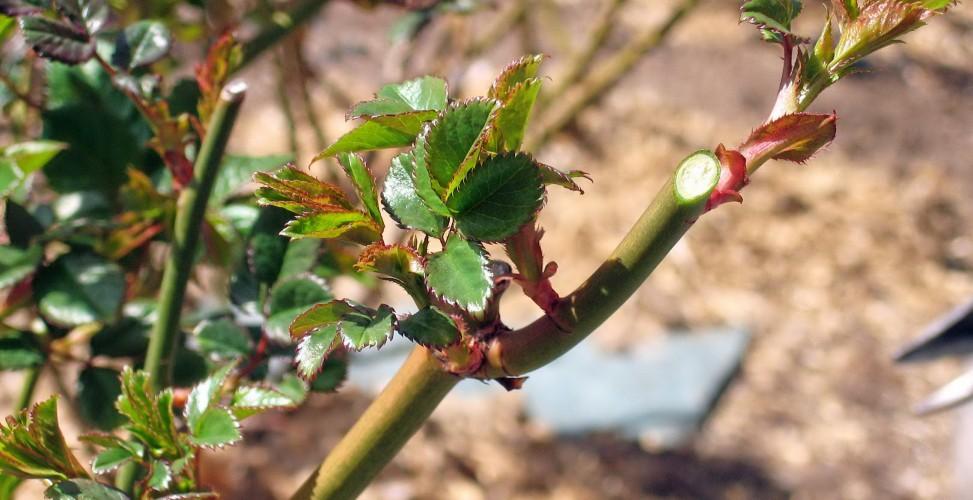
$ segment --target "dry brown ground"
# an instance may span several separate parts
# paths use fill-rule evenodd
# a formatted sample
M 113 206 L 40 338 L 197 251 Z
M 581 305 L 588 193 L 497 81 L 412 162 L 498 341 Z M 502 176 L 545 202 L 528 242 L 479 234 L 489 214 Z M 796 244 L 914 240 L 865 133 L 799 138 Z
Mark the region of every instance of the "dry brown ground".
M 675 328 L 738 325 L 754 331 L 755 339 L 741 375 L 690 450 L 657 454 L 607 436 L 560 440 L 522 418 L 517 394 L 474 402 L 449 400 L 366 493 L 368 499 L 837 498 L 947 498 L 952 495 L 953 417 L 916 418 L 909 407 L 957 372 L 948 362 L 919 368 L 894 367 L 889 360 L 896 348 L 934 317 L 973 294 L 973 207 L 967 151 L 973 146 L 971 64 L 973 7 L 958 7 L 951 21 L 939 20 L 873 61 L 875 72 L 849 80 L 824 95 L 816 109 L 838 111 L 840 118 L 837 143 L 806 166 L 766 165 L 744 194 L 746 201 L 705 216 L 633 299 L 595 335 L 595 341 L 616 347 Z M 752 29 L 735 23 L 734 2 L 711 0 L 600 104 L 584 114 L 575 135 L 561 137 L 538 155 L 549 164 L 588 170 L 596 179 L 584 197 L 554 191 L 543 219 L 547 254 L 562 265 L 554 284 L 564 291 L 573 287 L 608 253 L 675 163 L 690 150 L 740 141 L 768 113 L 779 64 L 777 52 L 757 42 Z M 322 396 L 294 415 L 271 415 L 248 426 L 248 444 L 213 457 L 208 470 L 229 499 L 283 498 L 352 423 L 369 398 L 349 391 L 338 396 Z M 365 99 L 389 73 L 383 34 L 394 16 L 386 11 L 368 15 L 338 4 L 312 30 L 311 61 L 355 99 Z M 239 152 L 278 152 L 286 147 L 282 124 L 273 107 L 267 67 L 249 72 L 256 93 L 234 146 Z M 489 77 L 521 50 L 514 36 L 475 64 L 466 81 L 470 94 L 484 91 Z M 630 1 L 624 30 L 638 29 L 658 17 L 660 1 Z M 566 33 L 591 18 L 590 2 L 560 0 Z M 348 127 L 320 89 L 315 92 L 333 135 Z M 559 48 L 548 40 L 544 48 L 555 56 L 547 69 L 556 78 Z M 526 318 L 523 304 L 510 304 L 511 317 Z M 480 14 L 472 26 L 482 26 L 491 14 Z M 821 19 L 814 6 L 807 21 Z

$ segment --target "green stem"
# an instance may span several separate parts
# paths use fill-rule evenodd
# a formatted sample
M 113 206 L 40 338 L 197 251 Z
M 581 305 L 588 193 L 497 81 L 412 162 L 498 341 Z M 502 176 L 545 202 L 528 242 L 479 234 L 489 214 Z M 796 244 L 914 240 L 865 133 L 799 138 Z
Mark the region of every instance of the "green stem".
M 310 20 L 330 0 L 304 0 L 289 11 L 273 13 L 270 17 L 270 22 L 250 40 L 243 45 L 243 54 L 240 65 L 235 69 L 238 71 L 252 62 L 265 51 L 287 36 L 297 28 Z
M 179 197 L 172 244 L 167 260 L 160 289 L 158 317 L 151 334 L 145 365 L 154 389 L 159 390 L 167 386 L 171 375 L 172 356 L 179 338 L 181 311 L 187 285 L 195 260 L 200 232 L 207 205 L 225 148 L 245 93 L 245 84 L 233 83 L 224 88 L 208 125 L 206 136 L 201 146 L 194 166 L 193 181 L 182 190 Z
M 33 394 L 41 372 L 43 368 L 43 365 L 39 365 L 28 369 L 24 373 L 24 379 L 22 383 L 21 391 L 18 399 L 16 407 L 18 411 L 27 409 L 30 405 L 32 401 Z
M 574 122 L 582 111 L 593 104 L 621 81 L 626 74 L 649 52 L 660 45 L 679 22 L 698 4 L 699 0 L 684 0 L 670 15 L 668 19 L 659 27 L 642 33 L 601 64 L 587 72 L 588 77 L 576 85 L 569 94 L 564 96 L 565 103 L 559 103 L 551 113 L 541 117 L 538 132 L 528 137 L 525 150 L 539 150 L 551 139 Z
M 502 335 L 491 343 L 488 360 L 476 377 L 495 378 L 520 374 L 548 363 L 573 347 L 605 320 L 632 294 L 705 209 L 706 202 L 718 182 L 721 168 L 718 160 L 709 152 L 703 151 L 692 154 L 682 162 L 645 212 L 607 261 L 557 309 L 557 320 L 546 316 L 523 329 Z M 425 348 L 417 347 L 391 382 L 293 498 L 297 500 L 338 500 L 355 498 L 419 428 L 459 379 L 445 372 L 439 361 L 433 358 Z
M 305 482 L 292 498 L 296 500 L 350 500 L 356 498 L 379 472 L 398 452 L 427 419 L 460 378 L 444 371 L 440 363 L 425 348 L 417 347 L 389 384 L 332 451 L 321 465 Z

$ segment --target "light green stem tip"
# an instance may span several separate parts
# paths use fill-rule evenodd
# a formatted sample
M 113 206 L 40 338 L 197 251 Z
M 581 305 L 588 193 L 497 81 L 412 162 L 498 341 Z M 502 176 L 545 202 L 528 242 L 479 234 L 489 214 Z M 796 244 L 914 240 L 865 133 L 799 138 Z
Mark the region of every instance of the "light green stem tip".
M 721 164 L 714 154 L 707 150 L 700 150 L 690 155 L 679 164 L 675 176 L 675 194 L 680 203 L 694 205 L 708 198 L 716 186 L 720 178 L 721 170 Z

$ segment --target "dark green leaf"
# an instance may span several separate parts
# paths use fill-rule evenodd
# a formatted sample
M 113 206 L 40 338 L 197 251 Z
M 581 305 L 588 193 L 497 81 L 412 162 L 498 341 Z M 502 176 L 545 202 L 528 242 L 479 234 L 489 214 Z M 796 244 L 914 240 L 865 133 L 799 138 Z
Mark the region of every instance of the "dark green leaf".
M 168 489 L 172 479 L 172 470 L 168 464 L 161 460 L 153 460 L 151 464 L 146 484 L 149 489 L 155 491 L 163 491 Z
M 120 309 L 125 289 L 125 279 L 121 268 L 116 264 L 93 254 L 85 253 L 71 253 L 61 257 L 37 276 L 35 284 L 35 289 L 40 311 L 51 322 L 68 327 L 96 321 L 111 321 L 116 317 Z
M 46 500 L 130 500 L 123 492 L 89 479 L 72 479 L 68 481 L 60 481 L 46 489 L 44 494 Z
M 200 352 L 205 355 L 222 359 L 233 359 L 248 356 L 252 349 L 252 341 L 248 333 L 227 318 L 213 321 L 204 321 L 198 324 L 193 333 L 194 338 Z
M 4 215 L 4 226 L 11 245 L 23 249 L 29 248 L 34 237 L 44 234 L 44 228 L 42 224 L 22 206 L 8 199 L 5 204 Z
M 280 270 L 278 277 L 278 281 L 301 274 L 308 272 L 313 268 L 318 259 L 319 251 L 321 247 L 321 241 L 313 239 L 300 239 L 291 241 L 288 244 Z
M 413 341 L 422 345 L 429 346 L 443 347 L 454 343 L 460 339 L 460 332 L 455 323 L 451 318 L 434 306 L 430 306 L 421 310 L 399 323 L 398 330 L 401 334 Z
M 333 358 L 325 361 L 323 366 L 310 384 L 310 391 L 325 393 L 336 391 L 347 378 L 348 364 L 346 360 Z
M 281 267 L 288 243 L 286 239 L 276 234 L 258 233 L 251 236 L 247 257 L 250 268 L 257 280 L 264 284 L 270 284 L 276 281 Z
M 116 66 L 130 71 L 140 67 L 149 65 L 163 58 L 171 48 L 172 36 L 167 27 L 159 22 L 142 20 L 128 26 L 118 36 L 115 40 L 115 47 L 112 57 L 112 63 Z
M 450 107 L 435 120 L 427 125 L 422 136 L 426 145 L 426 164 L 432 179 L 434 188 L 444 199 L 463 181 L 467 173 L 477 162 L 483 140 L 489 131 L 499 105 L 496 100 L 474 99 Z
M 19 23 L 26 42 L 40 55 L 50 59 L 68 64 L 76 64 L 86 61 L 91 58 L 94 53 L 94 43 L 87 33 L 71 25 L 41 17 L 20 17 Z
M 121 320 L 113 324 L 105 326 L 92 337 L 90 344 L 92 355 L 99 355 L 115 357 L 133 357 L 143 355 L 148 345 L 149 336 L 152 326 L 157 319 L 156 309 L 156 302 L 153 298 L 128 301 L 123 307 L 123 314 Z
M 326 302 L 333 299 L 328 286 L 322 279 L 313 275 L 307 274 L 278 283 L 271 293 L 269 316 L 265 329 L 270 338 L 279 342 L 290 342 L 289 328 L 295 318 L 313 304 Z
M 429 257 L 427 267 L 427 282 L 431 289 L 449 303 L 455 304 L 464 309 L 475 312 L 483 310 L 492 293 L 493 279 L 484 250 L 478 244 L 465 240 L 457 235 L 452 235 L 448 240 L 444 250 Z
M 89 35 L 95 35 L 103 28 L 107 21 L 110 13 L 108 3 L 104 0 L 55 0 L 54 4 L 59 12 L 63 14 L 77 26 Z
M 437 191 L 436 185 L 429 171 L 427 161 L 427 146 L 423 137 L 419 137 L 413 150 L 412 155 L 414 160 L 412 178 L 415 188 L 416 193 L 425 205 L 434 213 L 443 217 L 447 217 L 451 215 L 448 209 Z
M 87 366 L 80 374 L 77 383 L 77 393 L 78 407 L 83 418 L 90 424 L 105 431 L 112 430 L 126 421 L 110 403 L 115 401 L 121 395 L 120 374 L 117 370 L 109 368 Z
M 9 288 L 33 273 L 40 263 L 43 256 L 43 249 L 39 245 L 26 249 L 22 249 L 12 246 L 0 246 L 0 289 Z
M 395 221 L 405 228 L 417 229 L 435 237 L 439 237 L 445 229 L 447 220 L 433 212 L 419 197 L 413 177 L 415 166 L 415 161 L 412 153 L 405 153 L 397 156 L 393 159 L 384 183 L 382 194 L 382 200 L 386 209 Z
M 69 449 L 58 424 L 57 413 L 57 396 L 52 397 L 6 419 L 5 425 L 0 422 L 0 471 L 20 477 L 57 480 L 89 476 Z
M 21 370 L 38 366 L 44 362 L 45 356 L 41 348 L 30 333 L 22 332 L 13 332 L 0 337 L 0 370 Z
M 483 241 L 500 241 L 514 234 L 519 228 L 533 217 L 543 204 L 545 192 L 538 167 L 530 156 L 520 153 L 506 153 L 488 159 L 469 174 L 466 179 L 447 200 L 447 205 L 454 214 L 458 228 L 468 237 Z
M 365 116 L 375 116 L 392 115 L 416 111 L 428 110 L 441 111 L 447 106 L 447 83 L 443 80 L 429 75 L 412 80 L 396 84 L 389 84 L 382 87 L 373 100 L 362 102 L 356 105 L 349 114 L 349 118 L 355 118 Z

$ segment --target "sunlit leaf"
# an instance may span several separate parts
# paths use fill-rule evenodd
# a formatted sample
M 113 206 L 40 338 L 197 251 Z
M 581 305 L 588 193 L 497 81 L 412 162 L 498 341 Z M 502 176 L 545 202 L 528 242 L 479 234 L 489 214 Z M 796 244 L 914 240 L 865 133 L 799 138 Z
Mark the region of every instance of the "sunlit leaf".
M 460 332 L 453 320 L 447 315 L 434 306 L 430 306 L 419 311 L 399 323 L 398 330 L 402 335 L 419 344 L 428 346 L 443 347 L 454 343 L 460 339 Z
M 446 228 L 446 219 L 432 211 L 419 196 L 413 177 L 415 162 L 413 154 L 406 153 L 397 156 L 393 159 L 385 180 L 382 192 L 382 201 L 387 211 L 397 223 L 406 228 L 416 229 L 424 232 L 434 237 L 440 236 Z
M 474 99 L 451 106 L 436 119 L 428 124 L 422 135 L 426 148 L 426 165 L 433 181 L 433 188 L 444 198 L 464 180 L 466 175 L 476 164 L 480 154 L 481 145 L 489 131 L 499 105 L 498 101 L 483 99 Z
M 161 22 L 142 20 L 128 26 L 115 38 L 115 47 L 112 57 L 112 64 L 127 70 L 131 70 L 154 63 L 166 56 L 172 45 L 172 36 L 167 27 Z
M 5 423 L 0 423 L 0 471 L 19 477 L 58 480 L 74 478 L 87 478 L 88 474 L 70 450 L 59 427 L 57 415 L 57 397 L 55 396 L 7 418 Z
M 429 257 L 427 265 L 427 283 L 434 292 L 448 302 L 470 311 L 482 311 L 492 293 L 493 279 L 484 250 L 478 244 L 466 240 L 454 234 L 448 239 L 444 250 Z

